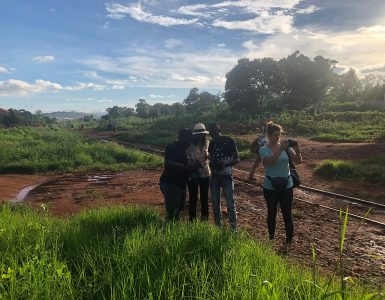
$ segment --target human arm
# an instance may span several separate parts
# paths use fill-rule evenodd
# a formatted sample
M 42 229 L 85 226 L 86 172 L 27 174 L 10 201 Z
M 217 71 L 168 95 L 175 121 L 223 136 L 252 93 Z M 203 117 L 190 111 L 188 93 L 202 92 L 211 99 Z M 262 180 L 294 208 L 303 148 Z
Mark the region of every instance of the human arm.
M 265 165 L 271 166 L 275 164 L 283 151 L 284 151 L 286 144 L 285 146 L 283 142 L 282 144 L 281 144 L 273 150 L 272 151 L 271 149 L 266 147 L 262 147 L 259 152 L 263 163 Z M 268 149 L 269 149 L 271 150 L 269 151 Z
M 232 146 L 231 144 L 232 152 L 232 160 L 224 165 L 226 167 L 232 166 L 238 164 L 240 162 L 239 153 L 235 143 L 233 139 L 232 142 Z
M 168 169 L 177 171 L 188 172 L 188 173 L 192 172 L 197 168 L 196 164 L 192 163 L 188 163 L 187 154 L 184 159 L 180 155 L 178 151 L 174 152 L 176 150 L 171 147 L 167 147 L 165 152 L 164 159 L 164 165 L 166 169 Z

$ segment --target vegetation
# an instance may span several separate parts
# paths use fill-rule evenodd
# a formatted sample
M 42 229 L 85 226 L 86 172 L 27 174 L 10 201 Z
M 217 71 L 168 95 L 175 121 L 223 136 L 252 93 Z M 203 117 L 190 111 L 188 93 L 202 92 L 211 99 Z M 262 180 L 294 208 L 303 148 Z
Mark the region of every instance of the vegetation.
M 52 172 L 96 170 L 117 170 L 148 167 L 152 167 L 161 165 L 161 160 L 159 157 L 134 150 L 128 150 L 116 144 L 108 143 L 108 144 L 84 138 L 77 134 L 55 128 L 41 128 L 21 127 L 23 128 L 0 129 L 0 173 L 16 172 L 21 173 Z
M 368 159 L 356 161 L 342 160 L 325 160 L 315 168 L 315 172 L 320 175 L 331 179 L 338 180 L 365 180 L 370 182 L 379 183 L 385 183 L 385 155 L 378 155 Z
M 342 295 L 337 282 L 330 282 L 306 269 L 288 264 L 281 258 L 275 255 L 269 247 L 252 240 L 245 234 L 235 234 L 203 223 L 165 223 L 155 211 L 144 208 L 112 207 L 87 211 L 69 219 L 59 219 L 50 217 L 44 212 L 39 214 L 24 207 L 18 207 L 14 210 L 4 204 L 0 209 L 0 297 L 10 299 L 204 299 L 343 299 L 374 299 L 376 295 L 357 285 L 347 282 Z

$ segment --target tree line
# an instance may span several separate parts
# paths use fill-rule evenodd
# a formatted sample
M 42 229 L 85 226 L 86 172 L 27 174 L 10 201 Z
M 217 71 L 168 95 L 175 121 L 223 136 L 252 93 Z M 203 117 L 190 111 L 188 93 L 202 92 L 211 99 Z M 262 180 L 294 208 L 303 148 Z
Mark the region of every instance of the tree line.
M 344 73 L 338 75 L 335 70 L 337 61 L 319 56 L 312 59 L 297 51 L 287 57 L 279 60 L 267 57 L 254 59 L 244 58 L 239 59 L 237 64 L 226 74 L 225 93 L 214 95 L 207 92 L 201 92 L 196 88 L 191 89 L 184 101 L 171 104 L 156 103 L 152 106 L 144 99 L 140 99 L 134 108 L 128 108 L 115 106 L 107 109 L 108 115 L 104 118 L 115 118 L 125 116 L 137 116 L 145 122 L 156 121 L 159 117 L 170 116 L 178 117 L 187 114 L 197 114 L 210 113 L 227 109 L 242 116 L 251 116 L 280 112 L 284 110 L 301 110 L 306 108 L 315 110 L 324 104 L 351 102 L 369 105 L 379 103 L 385 108 L 385 76 L 377 74 L 368 74 L 363 78 L 359 78 L 355 70 L 351 69 Z
M 157 121 L 162 117 L 181 117 L 187 114 L 195 114 L 200 115 L 226 111 L 230 113 L 235 113 L 241 118 L 245 116 L 258 116 L 262 118 L 267 114 L 280 112 L 286 110 L 318 109 L 323 105 L 337 103 L 352 103 L 383 108 L 385 107 L 385 76 L 378 74 L 369 74 L 360 79 L 355 70 L 351 69 L 344 73 L 338 75 L 335 70 L 337 61 L 319 56 L 312 59 L 297 51 L 287 57 L 277 60 L 268 57 L 255 59 L 243 58 L 239 59 L 237 63 L 226 75 L 225 92 L 214 95 L 206 91 L 200 91 L 195 87 L 191 89 L 189 93 L 183 101 L 170 104 L 160 103 L 150 104 L 144 99 L 139 99 L 134 108 L 115 106 L 106 109 L 107 113 L 101 120 L 108 126 L 113 126 L 119 118 L 139 117 L 144 123 Z M 0 124 L 7 127 L 17 125 L 38 126 L 55 122 L 52 118 L 48 118 L 39 110 L 34 114 L 24 110 L 9 109 L 6 113 L 0 113 Z

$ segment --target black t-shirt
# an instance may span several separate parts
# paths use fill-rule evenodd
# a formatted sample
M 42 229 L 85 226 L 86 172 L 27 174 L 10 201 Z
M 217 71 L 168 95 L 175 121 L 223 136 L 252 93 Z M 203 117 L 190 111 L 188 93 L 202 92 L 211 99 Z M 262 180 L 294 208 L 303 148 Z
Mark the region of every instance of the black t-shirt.
M 188 179 L 189 173 L 183 171 L 165 167 L 165 168 L 160 178 L 160 181 L 182 187 L 185 187 L 186 183 Z M 178 163 L 184 164 L 184 165 L 188 163 L 188 157 L 184 148 L 180 146 L 179 142 L 175 142 L 166 147 L 164 158 L 165 161 L 168 160 Z
M 208 151 L 209 151 L 210 166 L 213 174 L 220 175 L 232 175 L 232 167 L 228 166 L 220 170 L 215 169 L 215 163 L 219 161 L 225 164 L 230 163 L 233 159 L 233 155 L 237 150 L 235 142 L 232 138 L 225 136 L 220 136 L 220 137 L 211 141 L 209 147 Z

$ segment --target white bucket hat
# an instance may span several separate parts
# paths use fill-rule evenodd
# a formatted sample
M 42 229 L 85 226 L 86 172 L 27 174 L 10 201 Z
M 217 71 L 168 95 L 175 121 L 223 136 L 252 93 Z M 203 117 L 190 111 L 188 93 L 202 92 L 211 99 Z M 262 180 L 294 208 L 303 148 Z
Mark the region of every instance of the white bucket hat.
M 205 125 L 201 123 L 198 123 L 194 125 L 193 134 L 193 135 L 200 134 L 209 134 L 208 130 L 207 132 L 205 126 Z

